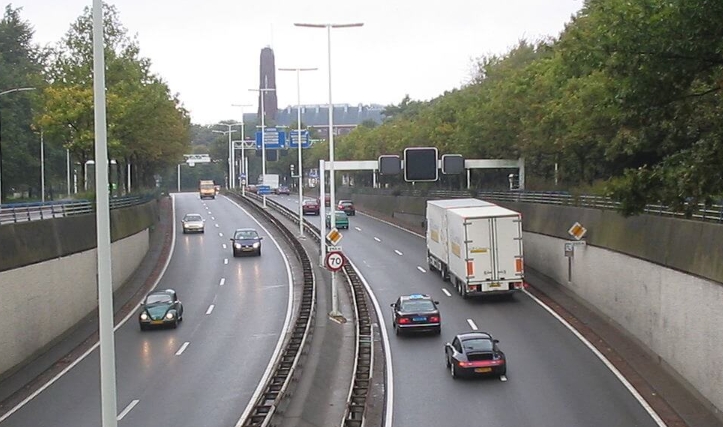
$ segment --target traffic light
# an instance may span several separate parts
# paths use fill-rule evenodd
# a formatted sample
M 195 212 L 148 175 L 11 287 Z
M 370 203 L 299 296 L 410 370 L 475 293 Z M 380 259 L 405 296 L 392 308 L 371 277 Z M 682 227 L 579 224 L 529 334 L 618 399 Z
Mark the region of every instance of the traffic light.
M 438 181 L 438 150 L 434 147 L 411 147 L 404 150 L 404 175 L 405 181 L 410 182 Z
M 398 175 L 401 171 L 401 158 L 397 155 L 383 155 L 378 157 L 378 163 L 379 173 L 382 175 Z
M 462 174 L 465 170 L 465 160 L 463 156 L 458 154 L 446 154 L 442 155 L 441 168 L 443 174 L 453 175 L 454 174 Z

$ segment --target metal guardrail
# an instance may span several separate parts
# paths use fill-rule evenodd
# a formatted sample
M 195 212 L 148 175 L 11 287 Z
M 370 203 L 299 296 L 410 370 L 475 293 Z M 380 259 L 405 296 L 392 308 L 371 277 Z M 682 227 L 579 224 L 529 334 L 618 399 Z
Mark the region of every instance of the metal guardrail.
M 241 200 L 274 225 L 291 245 L 302 266 L 303 274 L 303 287 L 300 308 L 289 338 L 285 344 L 284 349 L 275 362 L 272 373 L 264 387 L 263 391 L 258 397 L 246 419 L 242 420 L 240 425 L 244 427 L 265 427 L 270 425 L 271 421 L 286 393 L 295 373 L 304 350 L 309 341 L 310 332 L 316 311 L 316 283 L 311 262 L 301 243 L 295 237 L 293 233 L 276 218 L 261 207 L 240 195 L 235 195 Z
M 354 375 L 347 398 L 346 406 L 341 427 L 360 427 L 364 425 L 367 398 L 371 384 L 373 368 L 373 345 L 372 320 L 370 315 L 366 292 L 357 272 L 351 265 L 347 264 L 342 270 L 350 286 L 356 320 L 356 334 Z M 298 225 L 299 219 L 299 214 L 271 199 L 267 198 L 266 204 Z M 320 230 L 315 226 L 304 220 L 304 228 L 317 242 L 321 242 Z M 253 194 L 250 196 L 256 200 L 261 200 L 260 196 Z
M 94 213 L 96 204 L 88 200 L 67 200 L 69 201 L 49 202 L 34 202 L 28 203 L 6 204 L 0 206 L 0 225 L 10 223 L 24 222 L 38 220 L 43 220 L 62 217 Z M 134 195 L 109 199 L 110 209 L 115 209 L 129 207 L 139 205 L 151 200 L 151 196 L 147 196 Z
M 475 197 L 493 201 L 499 201 L 532 203 L 560 205 L 593 208 L 607 210 L 620 210 L 621 204 L 607 197 L 590 195 L 573 195 L 566 192 L 499 191 L 491 191 L 423 190 L 403 190 L 385 189 L 357 188 L 353 191 L 359 194 L 386 195 L 397 195 L 417 197 L 444 198 L 454 198 Z M 723 205 L 719 204 L 707 205 L 701 203 L 696 206 L 689 218 L 702 221 L 723 222 Z M 645 207 L 644 212 L 653 215 L 669 216 L 679 218 L 686 218 L 686 213 L 674 211 L 667 206 L 658 204 L 650 204 Z

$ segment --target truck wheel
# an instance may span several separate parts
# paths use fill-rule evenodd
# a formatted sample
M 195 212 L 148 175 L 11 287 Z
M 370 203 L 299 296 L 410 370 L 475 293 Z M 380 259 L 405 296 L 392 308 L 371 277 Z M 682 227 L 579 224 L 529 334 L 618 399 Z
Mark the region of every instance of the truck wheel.
M 447 269 L 443 264 L 440 269 L 440 273 L 441 275 L 442 281 L 446 282 L 450 280 L 449 279 L 447 272 Z

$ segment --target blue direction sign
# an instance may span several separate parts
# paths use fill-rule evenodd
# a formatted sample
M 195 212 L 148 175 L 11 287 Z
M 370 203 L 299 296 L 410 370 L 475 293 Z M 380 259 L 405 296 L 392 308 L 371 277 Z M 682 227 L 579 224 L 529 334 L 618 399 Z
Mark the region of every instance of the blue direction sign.
M 266 149 L 281 149 L 286 148 L 286 134 L 282 131 L 275 128 L 266 128 L 264 134 L 263 140 L 263 144 Z M 261 131 L 256 131 L 256 145 L 257 149 L 262 149 L 262 135 Z
M 302 142 L 301 145 L 302 149 L 310 147 L 311 143 L 308 130 L 301 130 L 301 138 Z M 289 148 L 296 148 L 298 145 L 297 141 L 298 137 L 298 131 L 289 130 L 290 138 Z

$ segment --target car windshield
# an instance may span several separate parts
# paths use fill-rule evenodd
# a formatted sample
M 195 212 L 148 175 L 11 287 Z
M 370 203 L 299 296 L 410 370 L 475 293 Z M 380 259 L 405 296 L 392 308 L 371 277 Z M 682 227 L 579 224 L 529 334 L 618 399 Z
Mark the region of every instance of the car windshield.
M 259 236 L 255 230 L 240 230 L 235 232 L 234 238 L 237 239 L 253 239 Z
M 402 302 L 401 310 L 407 312 L 415 312 L 434 311 L 435 307 L 432 301 L 428 300 L 407 300 Z
M 186 221 L 202 221 L 202 217 L 199 215 L 187 215 L 185 218 Z
M 492 341 L 488 339 L 469 339 L 462 342 L 464 350 L 468 352 L 471 351 L 493 351 L 493 346 Z
M 163 294 L 153 294 L 148 296 L 146 302 L 147 305 L 163 303 L 171 303 L 172 299 L 170 295 L 165 293 Z

